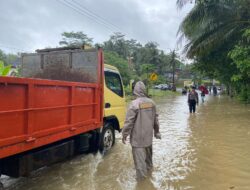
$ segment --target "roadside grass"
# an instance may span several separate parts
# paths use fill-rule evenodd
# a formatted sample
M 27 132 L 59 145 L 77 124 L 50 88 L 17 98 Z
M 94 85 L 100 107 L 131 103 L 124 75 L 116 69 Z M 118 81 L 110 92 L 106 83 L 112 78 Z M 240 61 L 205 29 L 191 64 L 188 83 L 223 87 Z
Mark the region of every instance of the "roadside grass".
M 180 92 L 176 92 L 178 91 L 174 92 L 169 90 L 167 90 L 151 89 L 150 88 L 148 93 L 150 98 L 159 97 L 173 96 L 180 95 Z M 130 101 L 134 99 L 135 97 L 131 94 L 133 93 L 126 93 L 126 101 Z

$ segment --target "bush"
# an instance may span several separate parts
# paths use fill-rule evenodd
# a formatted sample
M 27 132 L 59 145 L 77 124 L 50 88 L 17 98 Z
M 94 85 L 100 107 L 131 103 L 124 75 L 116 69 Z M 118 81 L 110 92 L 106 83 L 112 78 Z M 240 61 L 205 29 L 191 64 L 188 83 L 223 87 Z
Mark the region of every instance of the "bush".
M 7 76 L 9 74 L 11 67 L 10 65 L 6 66 L 4 65 L 3 61 L 0 60 L 0 76 Z

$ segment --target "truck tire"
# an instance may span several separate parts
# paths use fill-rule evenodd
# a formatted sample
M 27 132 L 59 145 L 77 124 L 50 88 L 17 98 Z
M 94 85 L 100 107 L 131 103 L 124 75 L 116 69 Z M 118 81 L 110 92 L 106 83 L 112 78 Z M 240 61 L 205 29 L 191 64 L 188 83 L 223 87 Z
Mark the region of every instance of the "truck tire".
M 99 148 L 101 153 L 104 154 L 106 154 L 112 147 L 115 143 L 115 133 L 114 129 L 112 125 L 112 123 L 108 122 L 109 123 L 105 123 L 104 127 L 101 134 L 100 143 L 100 148 Z

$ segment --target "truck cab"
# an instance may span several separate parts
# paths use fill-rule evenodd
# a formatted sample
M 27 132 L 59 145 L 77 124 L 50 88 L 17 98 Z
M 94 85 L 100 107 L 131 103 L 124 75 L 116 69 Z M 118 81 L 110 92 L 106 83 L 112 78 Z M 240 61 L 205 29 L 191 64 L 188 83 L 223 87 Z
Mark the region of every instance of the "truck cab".
M 117 68 L 113 66 L 105 64 L 104 69 L 105 82 L 104 85 L 104 120 L 107 121 L 111 119 L 112 121 L 116 123 L 115 128 L 116 130 L 120 131 L 122 128 L 124 123 L 125 117 L 125 95 L 124 91 L 123 84 L 120 74 Z
M 119 132 L 120 132 L 123 126 L 125 118 L 125 95 L 122 80 L 119 72 L 117 68 L 113 66 L 106 64 L 104 66 L 104 101 L 103 126 L 101 134 L 100 145 L 100 150 L 105 152 L 109 150 L 114 145 L 115 141 L 115 130 Z

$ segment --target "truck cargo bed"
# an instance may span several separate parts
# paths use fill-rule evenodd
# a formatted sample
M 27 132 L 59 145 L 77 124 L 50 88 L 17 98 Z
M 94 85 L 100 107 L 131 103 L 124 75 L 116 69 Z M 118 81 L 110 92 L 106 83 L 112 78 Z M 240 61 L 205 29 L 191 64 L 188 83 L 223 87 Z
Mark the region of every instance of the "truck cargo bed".
M 98 128 L 102 127 L 103 107 L 103 62 L 102 53 L 100 50 L 98 53 L 97 79 L 95 83 L 89 83 L 73 82 L 54 80 L 27 78 L 5 77 L 0 77 L 0 159 L 6 157 L 45 145 Z

